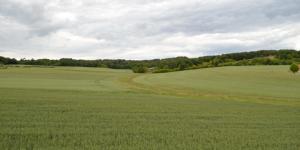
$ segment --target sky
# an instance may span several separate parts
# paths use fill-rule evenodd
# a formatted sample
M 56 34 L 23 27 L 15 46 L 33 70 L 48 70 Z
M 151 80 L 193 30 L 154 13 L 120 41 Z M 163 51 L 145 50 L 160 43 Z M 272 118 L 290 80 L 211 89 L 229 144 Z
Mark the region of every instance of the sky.
M 294 0 L 0 0 L 0 55 L 5 57 L 24 58 L 49 58 L 53 59 L 64 58 L 89 59 L 149 59 L 181 56 L 194 57 L 227 53 L 268 49 L 300 49 L 300 0 Z

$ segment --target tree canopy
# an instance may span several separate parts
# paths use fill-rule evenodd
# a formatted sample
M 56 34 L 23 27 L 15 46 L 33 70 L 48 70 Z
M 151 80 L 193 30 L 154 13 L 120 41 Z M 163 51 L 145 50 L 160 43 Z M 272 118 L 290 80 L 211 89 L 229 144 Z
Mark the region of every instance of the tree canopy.
M 290 70 L 294 73 L 295 73 L 299 71 L 299 66 L 297 64 L 293 63 L 292 65 L 291 63 Z
M 82 60 L 80 59 L 64 58 L 55 60 L 47 59 L 25 59 L 17 60 L 13 58 L 1 57 L 0 55 L 0 64 L 8 65 L 9 64 L 35 65 L 58 66 L 70 66 L 93 67 L 103 67 L 115 69 L 131 69 L 135 72 L 145 72 L 143 70 L 147 70 L 147 68 L 151 68 L 151 71 L 155 73 L 159 73 L 192 69 L 205 68 L 210 67 L 231 66 L 254 65 L 289 65 L 295 62 L 300 62 L 300 51 L 292 50 L 261 50 L 259 51 L 245 52 L 225 54 L 212 56 L 205 56 L 196 58 L 180 57 L 162 59 L 144 60 L 135 60 L 113 59 Z

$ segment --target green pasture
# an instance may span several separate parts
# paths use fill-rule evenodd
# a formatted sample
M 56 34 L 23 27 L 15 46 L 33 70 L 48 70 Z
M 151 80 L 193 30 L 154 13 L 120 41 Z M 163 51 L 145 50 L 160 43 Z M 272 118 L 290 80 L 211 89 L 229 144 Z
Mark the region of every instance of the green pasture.
M 208 149 L 226 149 L 230 150 L 243 149 L 300 150 L 300 74 L 293 74 L 288 71 L 289 66 L 271 66 L 225 67 L 175 72 L 163 74 L 135 74 L 128 70 L 118 70 L 95 68 L 65 67 L 53 67 L 11 66 L 7 68 L 0 69 L 0 149 L 22 149 L 26 150 L 35 149 L 55 150 L 60 149 L 70 150 L 79 149 L 109 149 L 113 150 L 118 149 L 139 150 L 150 149 Z

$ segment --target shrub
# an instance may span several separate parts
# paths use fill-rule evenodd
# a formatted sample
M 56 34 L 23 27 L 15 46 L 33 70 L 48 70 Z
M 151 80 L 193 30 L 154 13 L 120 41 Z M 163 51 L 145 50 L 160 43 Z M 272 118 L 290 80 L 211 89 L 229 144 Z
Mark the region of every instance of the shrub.
M 1 63 L 0 64 L 0 69 L 7 69 L 7 66 L 6 66 Z
M 170 69 L 159 69 L 152 72 L 155 73 L 161 73 L 174 72 L 174 70 Z
M 132 71 L 135 73 L 145 73 L 149 70 L 145 67 L 143 66 L 136 66 L 132 68 Z
M 290 70 L 294 73 L 298 72 L 299 70 L 299 68 L 297 64 L 293 63 L 290 67 Z

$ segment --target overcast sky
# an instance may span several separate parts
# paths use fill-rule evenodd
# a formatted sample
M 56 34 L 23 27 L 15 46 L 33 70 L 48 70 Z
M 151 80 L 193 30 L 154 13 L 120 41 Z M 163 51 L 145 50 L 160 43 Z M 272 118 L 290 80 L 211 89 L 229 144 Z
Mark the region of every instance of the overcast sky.
M 145 59 L 185 56 L 192 57 L 241 51 L 246 51 L 262 49 L 280 49 L 284 48 L 295 49 L 300 49 L 300 0 L 0 0 L 0 55 L 8 57 L 23 58 L 61 58 L 65 57 L 72 58 L 91 59 L 104 58 Z

